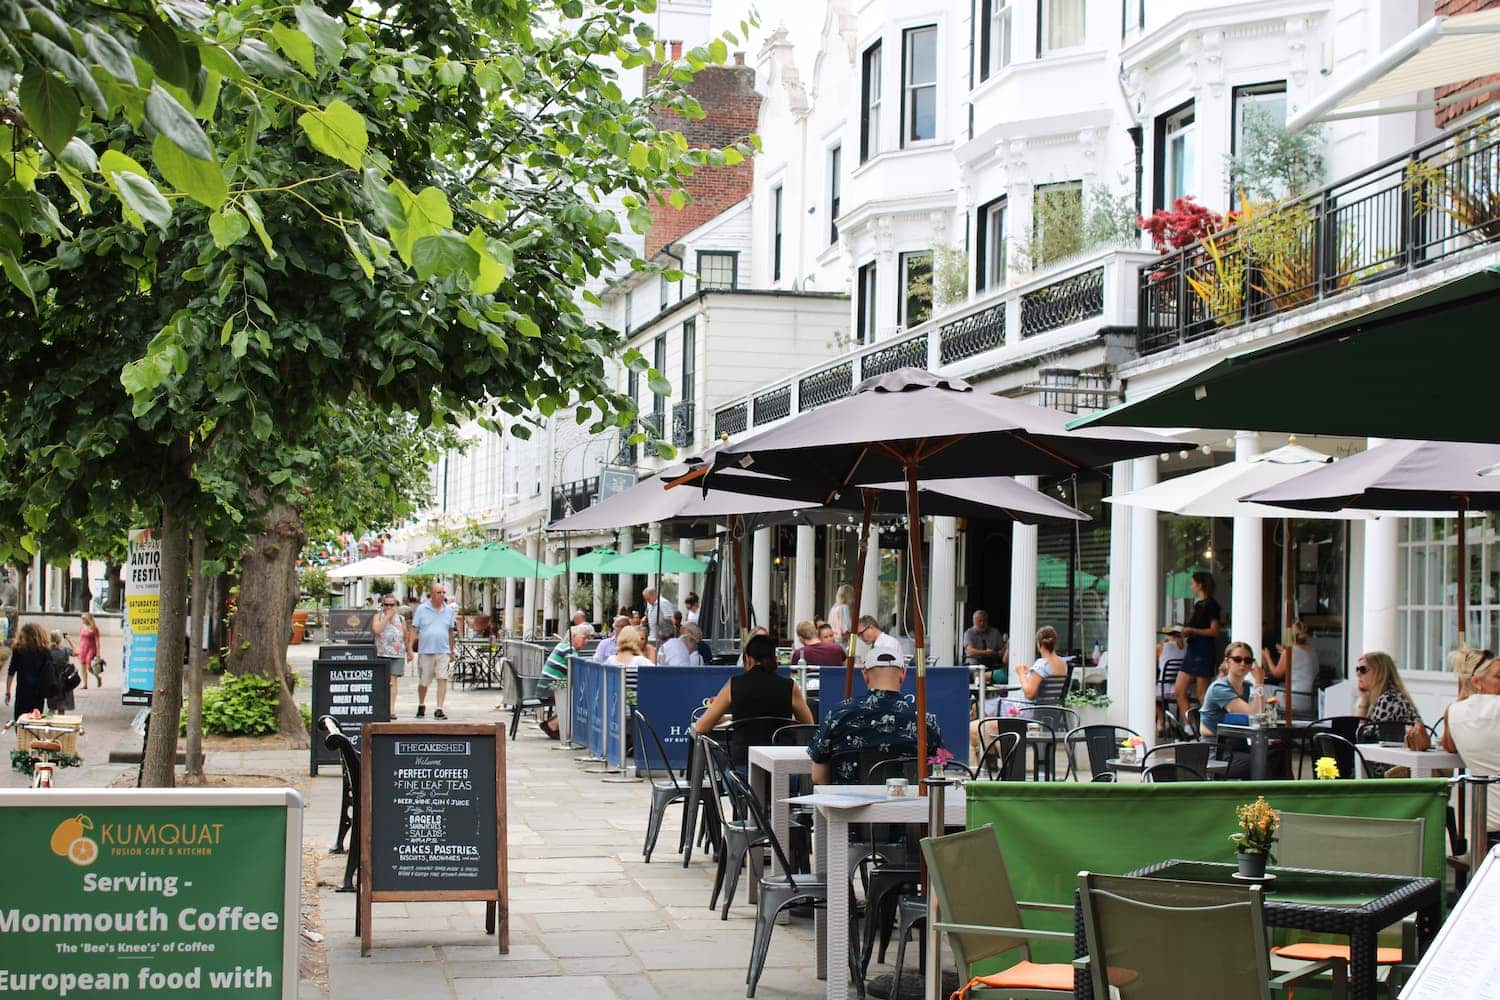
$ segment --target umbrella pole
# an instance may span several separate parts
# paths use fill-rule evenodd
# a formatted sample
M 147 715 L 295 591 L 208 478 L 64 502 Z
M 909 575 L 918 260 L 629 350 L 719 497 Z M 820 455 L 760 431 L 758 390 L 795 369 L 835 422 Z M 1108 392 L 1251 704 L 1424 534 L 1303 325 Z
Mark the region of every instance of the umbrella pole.
M 728 515 L 727 522 L 729 548 L 732 558 L 735 590 L 736 610 L 742 651 L 748 638 L 747 609 L 743 561 L 743 555 L 736 532 L 738 520 L 738 515 Z
M 661 604 L 662 600 L 661 585 L 664 542 L 659 534 L 657 548 L 657 565 L 655 587 L 658 596 L 655 608 L 655 631 L 658 642 L 662 642 L 661 615 Z
M 1459 493 L 1457 511 L 1458 515 L 1457 534 L 1457 588 L 1458 632 L 1459 646 L 1461 650 L 1468 648 L 1466 633 L 1467 604 L 1466 581 L 1467 572 L 1466 537 L 1467 494 Z
M 908 542 L 912 589 L 911 599 L 913 636 L 915 641 L 917 754 L 919 773 L 925 776 L 928 770 L 927 715 L 925 645 L 925 623 L 922 602 L 923 578 L 920 511 L 916 462 L 915 458 L 909 458 L 906 463 L 908 523 Z M 921 784 L 918 791 L 922 796 L 927 794 L 926 784 Z
M 846 655 L 846 664 L 844 688 L 844 699 L 852 698 L 853 677 L 857 636 L 857 623 L 861 614 L 861 601 L 866 562 L 868 553 L 869 530 L 874 500 L 874 490 L 862 489 L 863 510 L 857 555 L 854 594 L 850 614 L 850 630 L 848 634 L 848 649 Z
M 1295 583 L 1294 552 L 1292 526 L 1292 519 L 1288 517 L 1283 521 L 1285 560 L 1284 585 L 1285 631 L 1283 637 L 1284 643 L 1290 643 L 1292 639 L 1291 630 L 1295 623 L 1296 612 L 1294 591 Z M 1283 680 L 1284 716 L 1287 725 L 1291 725 L 1293 716 L 1292 699 L 1292 680 L 1291 657 L 1294 653 L 1289 655 L 1287 672 Z

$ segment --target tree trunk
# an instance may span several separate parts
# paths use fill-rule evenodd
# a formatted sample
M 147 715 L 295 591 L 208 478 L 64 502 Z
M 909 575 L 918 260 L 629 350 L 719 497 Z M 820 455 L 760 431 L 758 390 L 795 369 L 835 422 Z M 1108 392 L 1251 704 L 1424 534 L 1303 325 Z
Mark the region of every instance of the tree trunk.
M 277 504 L 268 512 L 265 532 L 254 537 L 241 559 L 239 588 L 234 623 L 234 639 L 227 666 L 236 675 L 259 674 L 279 680 L 278 731 L 289 738 L 306 742 L 307 730 L 287 682 L 286 651 L 290 636 L 291 618 L 298 596 L 295 573 L 296 560 L 307 538 L 298 510 L 290 506 Z
M 205 626 L 213 614 L 207 602 L 209 589 L 207 580 L 202 571 L 205 545 L 204 528 L 200 524 L 193 533 L 190 567 L 191 605 L 186 692 L 187 696 L 186 761 L 184 784 L 201 784 L 204 776 L 202 746 L 203 724 L 203 675 L 206 656 L 203 643 Z
M 175 779 L 175 761 L 181 710 L 188 565 L 188 540 L 186 526 L 167 511 L 161 521 L 160 597 L 155 675 L 150 727 L 144 754 L 141 779 L 143 787 L 173 787 Z

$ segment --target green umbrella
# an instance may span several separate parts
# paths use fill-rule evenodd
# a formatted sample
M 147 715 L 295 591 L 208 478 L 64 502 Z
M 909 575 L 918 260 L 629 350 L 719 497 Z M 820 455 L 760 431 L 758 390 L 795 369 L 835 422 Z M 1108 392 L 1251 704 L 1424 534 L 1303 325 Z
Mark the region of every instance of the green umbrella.
M 547 580 L 564 572 L 564 566 L 549 566 L 531 558 L 503 543 L 493 542 L 471 549 L 457 551 L 451 564 L 447 565 L 444 571 L 455 575 L 476 578 L 514 578 L 537 577 Z
M 426 576 L 435 576 L 453 573 L 451 566 L 460 555 L 471 550 L 467 549 L 454 549 L 439 554 L 416 564 L 407 569 L 404 575 L 409 576 L 421 575 Z
M 603 572 L 602 565 L 614 559 L 619 555 L 614 548 L 603 547 L 605 548 L 596 548 L 584 554 L 571 559 L 571 567 L 574 572 L 595 574 Z
M 684 555 L 674 548 L 659 544 L 652 544 L 603 562 L 597 568 L 598 572 L 626 574 L 693 573 L 707 572 L 708 565 L 698 559 Z
M 1072 429 L 1097 426 L 1190 427 L 1487 443 L 1500 443 L 1493 411 L 1494 348 L 1491 333 L 1500 296 L 1500 268 L 1488 267 L 1396 302 L 1325 327 L 1299 338 L 1233 355 L 1159 392 L 1071 422 Z

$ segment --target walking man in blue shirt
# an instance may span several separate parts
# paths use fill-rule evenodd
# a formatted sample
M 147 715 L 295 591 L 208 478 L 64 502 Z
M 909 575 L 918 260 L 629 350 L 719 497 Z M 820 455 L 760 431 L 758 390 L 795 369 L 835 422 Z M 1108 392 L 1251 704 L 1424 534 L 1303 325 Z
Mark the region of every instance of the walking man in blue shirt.
M 436 679 L 436 704 L 434 719 L 447 719 L 443 708 L 448 683 L 456 620 L 456 611 L 454 606 L 446 602 L 446 590 L 442 583 L 433 581 L 428 601 L 422 602 L 413 612 L 410 645 L 417 658 L 419 703 L 415 717 L 425 717 L 425 699 L 429 685 Z

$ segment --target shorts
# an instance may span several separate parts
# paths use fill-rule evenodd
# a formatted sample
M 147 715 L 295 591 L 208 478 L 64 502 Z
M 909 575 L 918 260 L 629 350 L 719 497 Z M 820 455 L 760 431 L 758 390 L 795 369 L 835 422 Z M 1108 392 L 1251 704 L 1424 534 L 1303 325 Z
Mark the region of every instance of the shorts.
M 1196 678 L 1214 678 L 1217 673 L 1217 665 L 1213 661 L 1212 655 L 1205 656 L 1190 649 L 1182 662 L 1180 672 Z
M 446 681 L 450 674 L 450 653 L 417 653 L 417 661 L 419 684 L 425 686 L 431 683 L 434 678 Z
M 400 677 L 404 676 L 404 666 L 406 661 L 404 656 L 400 657 L 382 657 L 388 668 L 388 677 Z
M 556 689 L 565 686 L 566 681 L 561 678 L 555 678 L 547 674 L 543 674 L 536 685 L 535 694 L 538 699 L 544 701 L 550 701 L 554 699 Z

